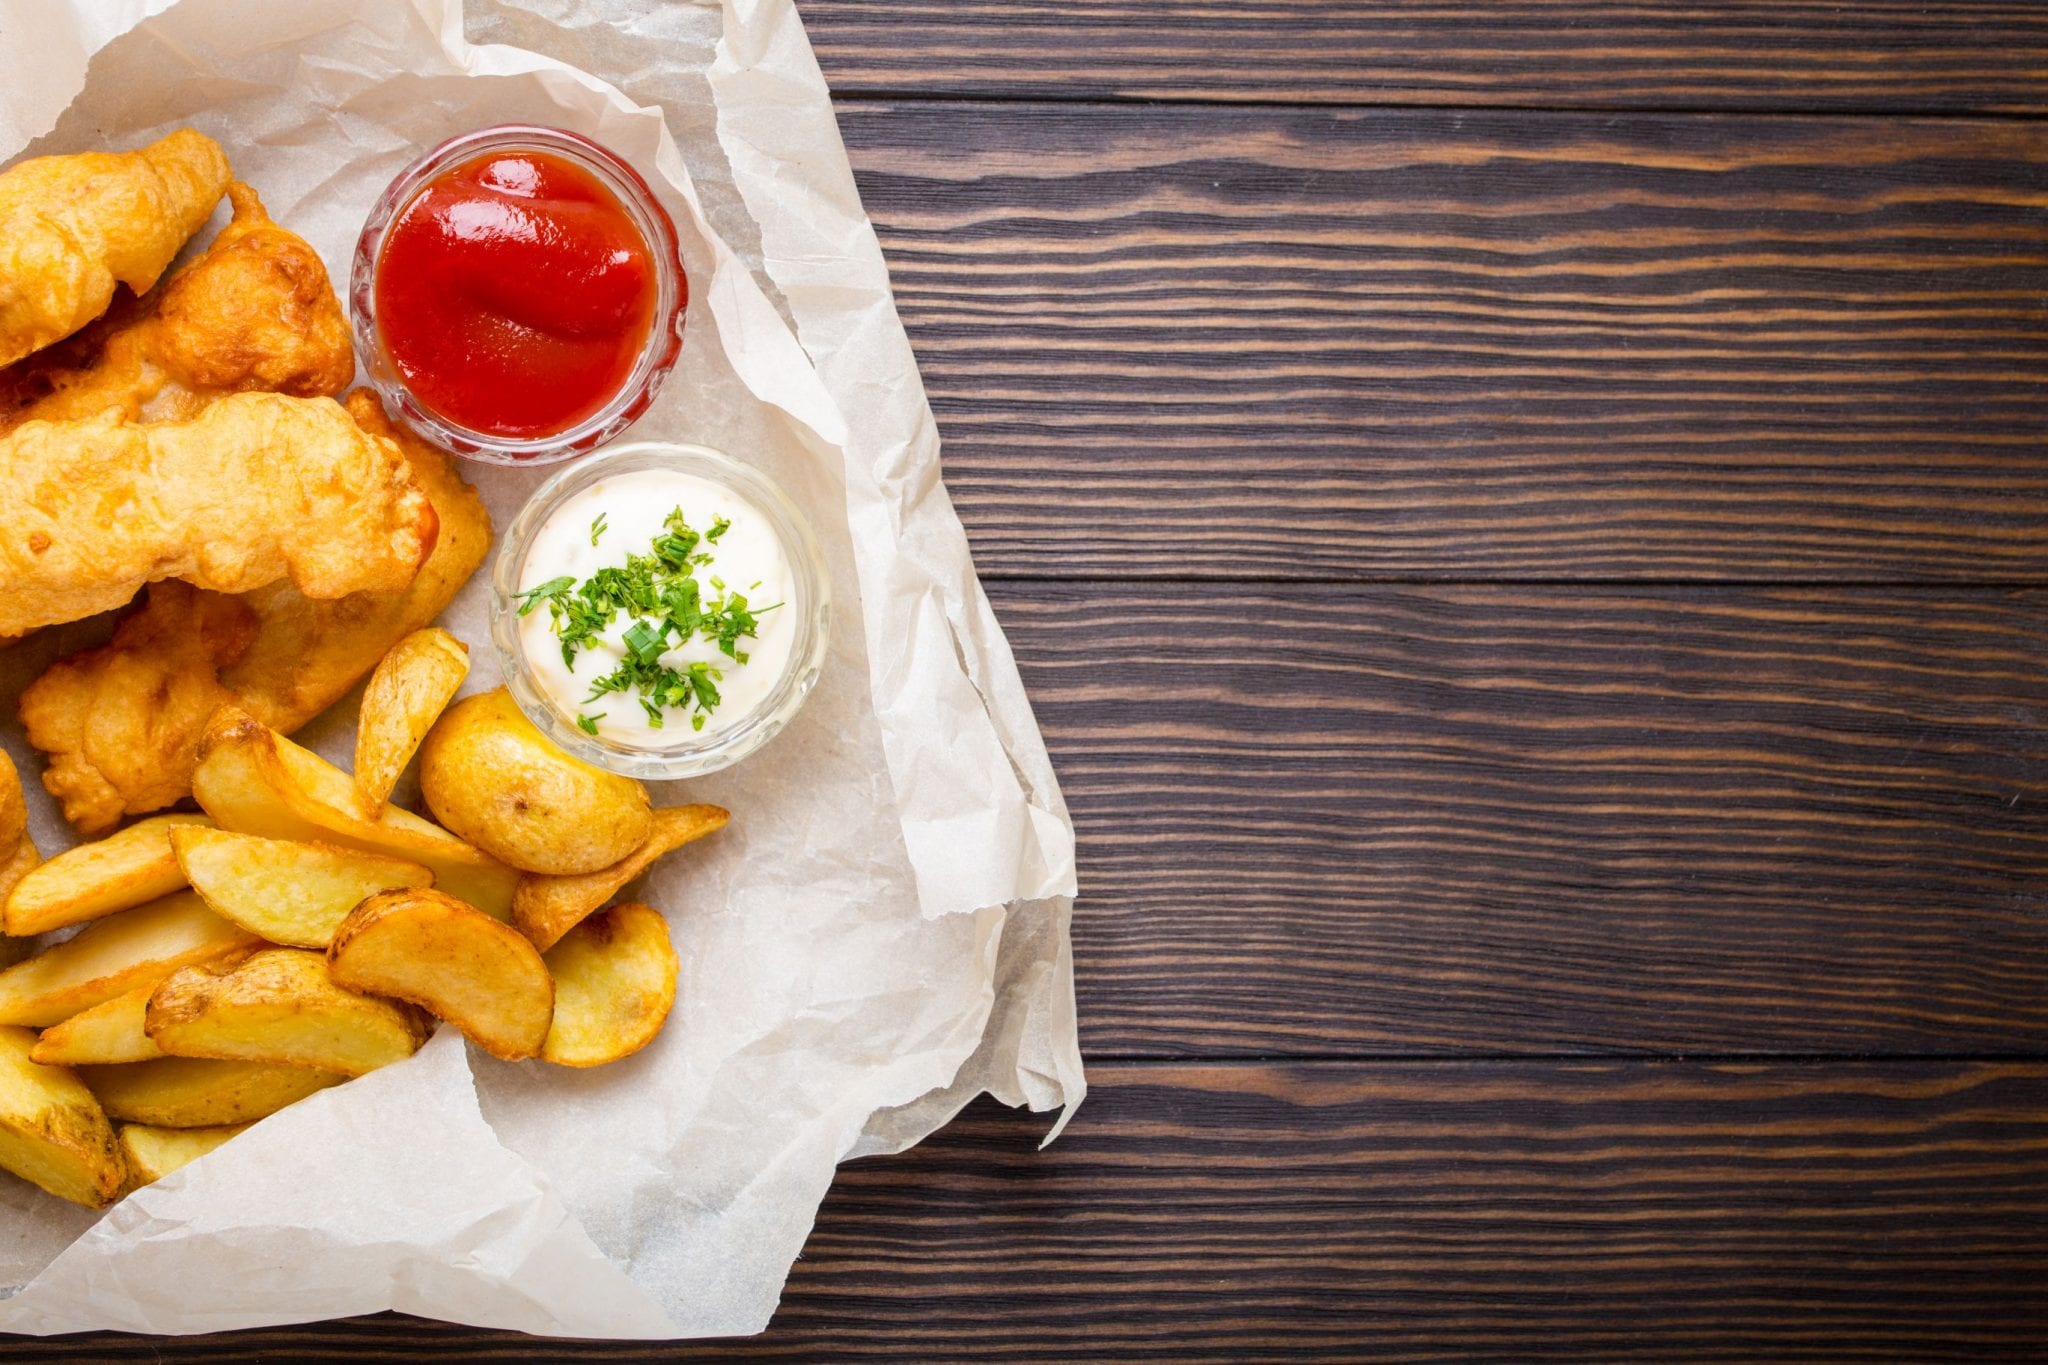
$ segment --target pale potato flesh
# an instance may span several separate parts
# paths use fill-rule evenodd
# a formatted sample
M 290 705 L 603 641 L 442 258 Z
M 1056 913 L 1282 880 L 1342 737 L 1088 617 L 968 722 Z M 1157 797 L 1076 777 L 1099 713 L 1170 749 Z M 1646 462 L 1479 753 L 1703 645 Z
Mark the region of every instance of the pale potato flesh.
M 105 1111 L 76 1074 L 67 1068 L 38 1065 L 29 1058 L 35 1036 L 26 1028 L 0 1027 L 0 1166 L 56 1195 L 89 1208 L 102 1208 L 117 1198 L 126 1181 L 126 1168 Z
M 180 969 L 158 986 L 150 999 L 144 1026 L 150 1038 L 169 1055 L 286 1063 L 358 1076 L 408 1057 L 427 1039 L 429 1027 L 425 1017 L 409 1006 L 348 991 L 333 981 L 324 954 L 293 947 L 262 950 L 237 962 Z
M 664 917 L 645 904 L 628 902 L 587 918 L 570 931 L 543 957 L 555 984 L 555 1008 L 541 1056 L 544 1060 L 565 1066 L 590 1067 L 614 1061 L 640 1050 L 658 1034 L 674 1005 L 679 965 Z
M 645 839 L 651 827 L 651 802 L 644 786 L 633 779 L 604 771 L 573 757 L 540 733 L 503 688 L 467 698 L 448 710 L 429 732 L 420 752 L 420 786 L 428 807 L 450 830 L 511 866 L 527 872 L 566 875 L 596 871 L 622 859 Z
M 232 707 L 223 706 L 208 724 L 193 777 L 193 796 L 224 829 L 272 838 L 320 842 L 420 863 L 432 871 L 436 886 L 494 916 L 507 917 L 518 873 L 448 832 L 397 807 L 386 806 L 377 821 L 365 821 L 355 813 L 355 791 L 349 776 Z
M 156 984 L 148 984 L 80 1012 L 42 1032 L 31 1054 L 33 1061 L 48 1065 L 116 1064 L 149 1060 L 166 1055 L 148 1036 L 144 1024 L 147 1005 Z
M 353 911 L 337 931 L 327 954 L 334 980 L 350 989 L 406 1000 L 448 1022 L 487 1051 L 508 1061 L 537 1056 L 545 1040 L 553 1006 L 553 984 L 539 953 L 517 930 L 435 890 L 398 890 L 371 897 Z
M 409 634 L 385 655 L 367 684 L 360 707 L 355 750 L 354 778 L 360 812 L 372 820 L 381 812 L 402 771 L 468 674 L 468 646 L 445 630 L 429 627 Z
M 433 873 L 421 864 L 353 849 L 218 830 L 180 831 L 173 839 L 179 861 L 194 889 L 218 914 L 275 944 L 324 950 L 338 924 L 355 905 L 380 890 L 432 885 Z
M 176 828 L 212 826 L 212 820 L 201 814 L 174 814 L 148 818 L 97 841 L 82 844 L 56 855 L 19 881 L 5 900 L 4 918 L 6 933 L 26 936 L 101 917 L 168 895 L 186 884 L 172 850 L 169 837 Z
M 726 826 L 730 813 L 717 806 L 700 804 L 654 810 L 649 837 L 619 862 L 595 872 L 571 876 L 523 875 L 512 901 L 512 923 L 545 953 L 572 927 L 606 903 L 617 892 L 660 857 Z
M 0 973 L 0 1023 L 46 1027 L 143 985 L 153 985 L 180 967 L 244 952 L 258 943 L 256 936 L 218 916 L 189 890 L 98 920 L 74 937 Z
M 79 1073 L 111 1118 L 163 1127 L 190 1128 L 253 1122 L 348 1077 L 340 1073 L 273 1063 L 169 1057 L 126 1065 L 82 1067 Z
M 167 1128 L 128 1122 L 118 1129 L 117 1140 L 127 1163 L 130 1190 L 153 1183 L 212 1151 L 246 1130 L 250 1125 L 245 1123 L 181 1129 Z

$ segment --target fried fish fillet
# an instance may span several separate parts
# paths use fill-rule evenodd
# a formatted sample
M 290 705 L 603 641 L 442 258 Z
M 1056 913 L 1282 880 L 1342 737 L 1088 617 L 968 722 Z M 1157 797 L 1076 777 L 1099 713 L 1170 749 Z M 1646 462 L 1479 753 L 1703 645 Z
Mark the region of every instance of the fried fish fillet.
M 145 603 L 121 622 L 109 644 L 55 663 L 22 695 L 20 711 L 30 742 L 50 757 L 42 780 L 72 823 L 89 836 L 111 829 L 124 814 L 160 809 L 185 795 L 206 721 L 218 705 L 230 701 L 281 732 L 294 731 L 344 695 L 398 640 L 435 618 L 480 565 L 491 541 L 491 522 L 480 498 L 460 477 L 451 458 L 390 423 L 368 390 L 349 394 L 347 408 L 365 431 L 395 440 L 433 505 L 440 529 L 432 553 L 408 587 L 394 593 L 362 593 L 330 601 L 312 601 L 284 582 L 241 597 L 201 591 L 176 581 L 154 584 Z
M 108 415 L 85 422 L 28 422 L 0 440 L 0 637 L 120 607 L 152 579 L 180 578 L 217 591 L 244 592 L 287 577 L 311 598 L 335 598 L 359 591 L 395 591 L 407 586 L 432 547 L 435 531 L 433 508 L 394 441 L 363 430 L 335 401 L 252 392 L 216 399 L 189 421 L 137 424 Z
M 27 834 L 27 811 L 16 769 L 11 759 L 4 750 L 0 750 L 0 866 L 4 866 Z M 4 893 L 0 893 L 0 899 L 4 899 Z
M 261 390 L 307 397 L 340 395 L 354 376 L 349 324 L 318 254 L 304 239 L 271 221 L 255 191 L 238 181 L 228 188 L 235 216 L 193 262 L 141 300 L 125 295 L 108 314 L 64 342 L 0 370 L 0 434 L 28 420 L 78 420 L 114 409 L 130 420 L 181 420 L 195 415 L 207 399 L 229 392 Z
M 27 831 L 27 809 L 12 758 L 0 750 L 0 904 L 4 904 L 15 885 L 41 862 L 40 856 Z M 0 935 L 0 966 L 10 965 L 26 956 L 29 940 Z
M 38 157 L 0 173 L 0 364 L 8 364 L 77 330 L 106 310 L 118 282 L 139 293 L 151 287 L 184 244 L 204 224 L 230 180 L 229 164 L 220 146 L 207 136 L 186 128 L 134 152 Z
M 278 732 L 290 734 L 336 701 L 369 672 L 397 641 L 436 618 L 483 562 L 491 542 L 491 521 L 480 496 L 459 476 L 455 459 L 390 421 L 372 391 L 361 388 L 348 395 L 344 405 L 364 431 L 393 441 L 402 451 L 438 520 L 438 533 L 431 554 L 407 587 L 393 593 L 363 592 L 332 601 L 315 601 L 283 582 L 244 597 L 261 622 L 249 649 L 220 676 L 243 709 Z

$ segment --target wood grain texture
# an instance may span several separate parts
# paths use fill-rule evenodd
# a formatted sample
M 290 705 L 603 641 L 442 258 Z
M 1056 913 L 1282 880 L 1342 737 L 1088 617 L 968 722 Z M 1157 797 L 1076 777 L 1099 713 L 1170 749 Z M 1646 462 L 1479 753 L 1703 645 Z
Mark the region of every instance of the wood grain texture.
M 1115 0 L 800 0 L 823 69 L 839 95 L 1242 101 L 1401 105 L 1931 111 L 2040 111 L 2048 107 L 2048 13 L 2024 0 L 1876 0 L 1847 6 L 1814 0 L 1594 0 Z
M 1082 1035 L 1090 1055 L 1387 1055 L 1445 1050 L 1850 1053 L 2048 1053 L 2048 592 L 1291 586 L 1228 592 L 1200 585 L 1001 584 L 992 588 L 1078 825 L 1083 890 L 1074 929 Z
M 986 575 L 2048 581 L 2048 227 L 2048 124 L 1333 112 L 1080 106 L 852 105 L 841 116 L 946 442 L 946 474 Z
M 1011 1361 L 1392 1359 L 1959 1360 L 2031 1350 L 2048 1325 L 2048 1067 L 1951 1064 L 1712 1066 L 1521 1062 L 1098 1066 L 1083 1116 L 1051 1150 L 1033 1150 L 1044 1123 L 981 1104 L 919 1150 L 843 1169 L 766 1337 L 691 1346 L 547 1342 L 386 1317 L 297 1329 L 154 1341 L 104 1336 L 0 1346 L 0 1360 L 439 1360 L 846 1359 Z

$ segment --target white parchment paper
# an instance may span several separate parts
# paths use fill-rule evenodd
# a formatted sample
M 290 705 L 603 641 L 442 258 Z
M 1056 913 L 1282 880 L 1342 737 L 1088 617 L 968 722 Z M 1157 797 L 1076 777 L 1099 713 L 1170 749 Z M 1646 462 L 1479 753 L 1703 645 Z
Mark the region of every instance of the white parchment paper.
M 277 219 L 313 241 L 339 282 L 367 208 L 389 179 L 422 150 L 466 128 L 516 119 L 594 135 L 646 172 L 677 222 L 692 290 L 682 364 L 635 435 L 707 442 L 760 466 L 792 493 L 820 532 L 835 581 L 834 647 L 815 697 L 785 735 L 734 771 L 656 790 L 657 803 L 707 799 L 734 810 L 729 829 L 660 863 L 639 894 L 668 913 L 684 968 L 677 1009 L 661 1039 L 628 1061 L 591 1072 L 494 1062 L 446 1031 L 412 1060 L 307 1100 L 97 1218 L 0 1176 L 0 1332 L 215 1331 L 394 1308 L 453 1321 L 583 1337 L 661 1337 L 754 1332 L 765 1326 L 839 1160 L 911 1146 L 979 1093 L 1070 1114 L 1085 1090 L 1076 1043 L 1068 923 L 1074 886 L 1072 829 L 1007 647 L 984 598 L 940 477 L 937 436 L 817 67 L 791 1 L 479 0 L 316 0 L 0 0 L 0 157 L 136 145 L 188 123 L 218 138 Z M 0 738 L 27 775 L 40 770 L 11 719 L 15 694 L 51 659 L 105 637 L 105 619 L 44 632 L 0 657 Z M 475 646 L 469 691 L 495 685 L 478 576 L 443 620 Z M 542 476 L 522 471 L 471 471 L 502 527 Z M 350 752 L 353 698 L 301 736 L 337 760 Z M 45 854 L 73 840 L 46 802 L 31 827 Z

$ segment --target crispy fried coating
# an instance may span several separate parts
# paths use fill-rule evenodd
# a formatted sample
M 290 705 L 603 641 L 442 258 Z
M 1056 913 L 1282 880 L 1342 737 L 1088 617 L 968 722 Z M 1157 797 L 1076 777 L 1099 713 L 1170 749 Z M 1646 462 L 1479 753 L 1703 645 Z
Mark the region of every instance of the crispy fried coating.
M 0 904 L 4 904 L 15 885 L 41 862 L 40 855 L 28 833 L 26 805 L 14 764 L 5 751 L 0 751 Z M 11 965 L 26 956 L 31 940 L 0 935 L 0 967 Z
M 195 415 L 207 399 L 229 392 L 263 390 L 305 397 L 338 396 L 354 376 L 349 324 L 319 256 L 303 238 L 272 222 L 254 190 L 238 181 L 228 188 L 235 216 L 193 262 L 141 300 L 124 294 L 105 316 L 62 343 L 0 370 L 0 434 L 28 420 L 77 420 L 115 409 L 130 420 L 181 420 Z
M 491 543 L 491 522 L 480 496 L 460 476 L 454 459 L 388 419 L 373 392 L 361 388 L 349 394 L 344 405 L 364 431 L 392 440 L 400 449 L 438 517 L 438 533 L 431 554 L 407 587 L 390 593 L 366 592 L 332 601 L 313 601 L 283 582 L 245 597 L 261 624 L 249 649 L 222 673 L 222 681 L 251 715 L 282 734 L 294 731 L 349 691 L 404 636 L 434 620 L 481 565 Z
M 85 422 L 28 422 L 0 440 L 0 637 L 119 607 L 151 580 L 177 577 L 217 591 L 245 592 L 288 577 L 310 598 L 335 598 L 359 591 L 396 591 L 408 585 L 431 548 L 436 529 L 432 507 L 394 441 L 364 431 L 335 401 L 252 392 L 216 399 L 188 422 L 128 423 L 110 414 Z
M 26 838 L 27 812 L 16 769 L 10 757 L 4 750 L 0 750 L 0 865 L 6 865 L 22 840 Z
M 186 794 L 205 722 L 221 701 L 232 701 L 278 731 L 294 731 L 345 694 L 398 640 L 436 617 L 484 560 L 492 532 L 481 498 L 459 477 L 454 460 L 390 423 L 369 391 L 359 390 L 348 396 L 347 408 L 365 431 L 395 440 L 433 505 L 439 528 L 432 554 L 405 589 L 313 602 L 285 582 L 236 598 L 172 582 L 154 584 L 144 605 L 122 621 L 110 643 L 54 664 L 22 695 L 21 714 L 30 742 L 50 757 L 42 780 L 80 831 L 92 836 L 111 829 L 123 816 L 162 808 Z
M 180 249 L 208 218 L 229 182 L 230 171 L 225 152 L 211 138 L 186 128 L 137 151 L 32 158 L 0 174 L 0 364 L 9 364 L 76 331 L 106 310 L 118 282 L 139 293 L 152 286 Z
M 159 809 L 187 795 L 198 735 L 215 707 L 234 699 L 217 681 L 218 670 L 246 652 L 259 626 L 254 613 L 239 597 L 208 592 L 174 580 L 151 585 L 146 605 L 123 619 L 108 644 L 53 664 L 20 698 L 20 715 L 32 744 L 52 756 L 42 781 L 80 832 L 95 836 L 111 831 L 125 813 Z

